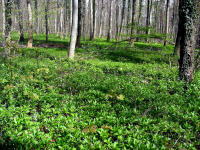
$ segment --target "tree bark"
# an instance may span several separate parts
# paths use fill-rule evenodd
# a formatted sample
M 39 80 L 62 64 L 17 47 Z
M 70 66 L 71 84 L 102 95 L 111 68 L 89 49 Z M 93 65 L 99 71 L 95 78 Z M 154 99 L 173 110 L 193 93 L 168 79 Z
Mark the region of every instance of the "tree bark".
M 35 26 L 36 34 L 39 34 L 39 26 L 38 13 L 38 0 L 35 0 L 35 6 L 34 4 L 35 10 Z
M 118 41 L 119 31 L 119 5 L 116 1 L 116 36 L 115 37 L 116 41 Z
M 166 9 L 166 18 L 165 31 L 166 37 L 164 41 L 164 46 L 168 45 L 167 44 L 167 40 L 169 31 L 169 18 L 170 20 L 169 15 L 169 8 L 170 0 L 167 0 Z
M 143 0 L 140 0 L 139 3 L 139 12 L 138 17 L 137 24 L 138 28 L 140 26 L 140 22 L 142 14 L 143 2 Z M 137 28 L 137 36 L 140 32 Z M 136 38 L 137 43 L 139 40 L 139 38 Z
M 21 4 L 22 6 L 21 0 L 16 0 L 16 4 L 18 9 L 18 18 L 20 33 L 20 37 L 19 42 L 24 42 L 25 38 L 24 40 L 24 35 L 23 20 L 22 9 Z
M 93 40 L 93 26 L 94 28 L 93 21 L 93 0 L 90 0 L 90 40 Z
M 13 1 L 11 0 L 7 0 L 7 2 L 5 4 L 5 38 L 6 40 L 10 38 L 10 35 L 12 23 L 12 5 Z
M 120 27 L 119 31 L 120 29 L 119 33 L 119 36 L 121 36 L 123 24 L 125 16 L 125 12 L 126 0 L 123 0 L 122 9 L 121 20 Z
M 70 41 L 70 45 L 69 54 L 68 55 L 70 59 L 73 59 L 74 58 L 75 50 L 76 43 L 77 37 L 78 21 L 78 0 L 73 0 L 73 6 L 72 4 L 73 8 L 73 10 L 72 17 L 73 15 L 72 22 L 71 37 Z
M 178 56 L 179 58 L 180 56 L 180 46 L 181 42 L 180 44 L 181 40 L 181 30 L 182 22 L 180 21 L 183 21 L 179 19 L 178 27 L 178 31 L 177 35 L 176 40 L 174 51 L 174 55 Z
M 46 35 L 46 42 L 48 42 L 48 35 L 49 29 L 48 24 L 48 20 L 49 6 L 49 0 L 46 0 L 45 9 L 45 21 Z
M 180 7 L 179 8 L 179 18 L 181 22 L 181 26 L 179 26 L 180 30 L 181 38 L 180 52 L 179 67 L 179 75 L 180 79 L 185 81 L 186 82 L 191 82 L 194 78 L 194 58 L 195 40 L 195 16 L 196 10 L 195 12 L 196 7 L 195 6 L 195 1 L 197 0 L 180 0 L 179 3 Z
M 80 47 L 81 36 L 82 26 L 82 13 L 81 15 L 82 7 L 82 0 L 78 0 L 79 5 L 78 6 L 78 30 L 77 41 L 76 46 L 79 47 Z
M 98 37 L 101 37 L 102 36 L 102 32 L 103 28 L 102 30 L 103 26 L 103 19 L 104 5 L 104 0 L 101 0 L 101 5 L 102 5 L 101 9 L 100 18 L 100 28 L 99 26 L 100 30 L 99 28 L 99 33 Z
M 132 19 L 131 30 L 131 39 L 130 37 L 131 41 L 130 39 L 130 45 L 133 46 L 134 46 L 134 39 L 132 37 L 134 35 L 135 29 L 134 30 L 135 24 L 135 12 L 136 4 L 136 0 L 133 0 L 132 3 Z
M 32 48 L 33 42 L 33 32 L 32 29 L 33 31 L 32 27 L 33 29 L 32 24 L 32 10 L 30 0 L 27 0 L 28 14 L 28 42 L 27 46 L 28 48 Z
M 109 28 L 107 38 L 108 43 L 109 42 L 111 38 L 112 26 L 112 6 L 113 0 L 110 0 L 110 4 L 109 15 Z
M 149 35 L 149 31 L 150 21 L 150 14 L 151 16 L 150 9 L 150 1 L 152 0 L 147 0 L 147 11 L 146 24 L 146 35 Z M 146 40 L 148 43 L 148 38 Z
M 6 25 L 5 11 L 5 0 L 2 0 L 2 36 L 4 39 L 5 35 L 5 25 L 6 27 L 5 23 Z

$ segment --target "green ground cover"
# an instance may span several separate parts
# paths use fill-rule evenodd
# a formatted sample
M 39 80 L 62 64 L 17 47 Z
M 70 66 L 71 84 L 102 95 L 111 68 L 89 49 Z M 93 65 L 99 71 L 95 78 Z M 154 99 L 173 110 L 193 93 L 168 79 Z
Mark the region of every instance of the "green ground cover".
M 100 149 L 200 149 L 200 117 L 200 71 L 195 71 L 195 79 L 191 84 L 187 86 L 187 92 L 183 88 L 183 83 L 178 80 L 178 70 L 176 59 L 172 57 L 173 50 L 173 46 L 168 46 L 164 49 L 161 44 L 151 43 L 148 44 L 140 42 L 136 43 L 134 48 L 129 47 L 128 42 L 121 43 L 116 46 L 111 42 L 107 43 L 105 39 L 97 39 L 93 41 L 82 42 L 82 47 L 76 50 L 76 59 L 73 61 L 67 59 L 67 48 L 69 39 L 63 40 L 54 35 L 50 35 L 49 40 L 49 44 L 45 44 L 45 35 L 35 36 L 35 48 L 31 49 L 22 48 L 19 55 L 8 60 L 0 58 L 0 149 Z M 13 39 L 17 39 L 17 34 L 13 34 Z

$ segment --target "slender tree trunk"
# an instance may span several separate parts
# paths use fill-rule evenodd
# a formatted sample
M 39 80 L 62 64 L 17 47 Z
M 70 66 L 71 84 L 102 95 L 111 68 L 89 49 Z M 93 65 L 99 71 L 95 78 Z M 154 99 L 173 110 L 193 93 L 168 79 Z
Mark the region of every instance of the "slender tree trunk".
M 38 0 L 35 0 L 35 22 L 36 34 L 39 34 L 39 26 L 38 13 Z
M 141 16 L 142 16 L 143 1 L 144 0 L 140 0 L 139 3 L 139 11 L 137 23 L 137 27 L 138 29 L 140 25 Z M 137 35 L 141 32 L 137 29 Z M 139 38 L 136 38 L 137 43 L 139 40 Z
M 5 37 L 5 26 L 6 22 L 5 13 L 5 0 L 2 0 L 2 37 Z
M 92 40 L 94 40 L 96 35 L 96 0 L 93 0 L 93 31 Z
M 168 45 L 167 44 L 168 35 L 169 31 L 169 18 L 170 20 L 169 15 L 169 8 L 170 0 L 167 0 L 166 9 L 166 18 L 165 31 L 166 37 L 164 41 L 164 46 Z
M 10 0 L 7 0 L 6 4 L 5 2 L 5 38 L 6 40 L 10 38 L 10 35 L 12 23 L 12 2 L 14 1 Z
M 131 34 L 130 45 L 133 46 L 134 46 L 134 39 L 131 37 L 134 35 L 135 29 L 134 30 L 135 24 L 135 12 L 136 4 L 136 0 L 133 0 L 132 3 L 132 21 L 131 30 Z
M 122 8 L 121 21 L 120 26 L 119 37 L 122 33 L 123 24 L 125 16 L 125 12 L 126 0 L 123 0 Z
M 179 3 L 180 7 L 179 8 L 179 18 L 181 22 L 182 25 L 180 27 L 179 25 L 181 37 L 180 55 L 179 66 L 179 75 L 180 79 L 185 81 L 186 82 L 191 82 L 194 78 L 194 58 L 195 40 L 195 16 L 196 10 L 195 12 L 196 7 L 195 6 L 196 0 L 180 0 Z
M 63 5 L 60 10 L 60 37 L 63 38 L 64 32 L 64 27 L 63 29 L 64 25 L 64 10 Z
M 151 0 L 147 0 L 147 11 L 146 24 L 146 35 L 149 35 L 149 31 L 150 21 L 150 13 L 151 15 L 150 10 L 150 6 Z M 146 40 L 148 43 L 148 36 Z
M 107 38 L 108 43 L 109 42 L 111 37 L 112 27 L 112 6 L 113 0 L 110 0 L 110 4 L 109 15 L 109 28 Z
M 70 1 L 70 32 L 72 31 L 71 29 L 72 29 L 72 24 L 73 24 L 73 0 Z M 70 33 L 71 34 L 71 33 Z
M 28 12 L 28 42 L 27 46 L 28 48 L 32 48 L 33 42 L 33 36 L 32 27 L 33 29 L 32 24 L 32 10 L 30 0 L 27 0 Z
M 72 29 L 71 33 L 70 46 L 69 53 L 68 55 L 70 59 L 73 59 L 74 58 L 75 50 L 76 42 L 77 38 L 78 22 L 78 0 L 73 0 L 73 13 L 72 17 L 73 15 L 72 22 L 72 27 L 71 31 Z
M 20 37 L 19 42 L 24 42 L 25 38 L 24 40 L 24 35 L 23 20 L 22 9 L 21 4 L 22 6 L 21 0 L 16 0 L 16 4 L 18 9 L 18 16 L 17 14 L 18 18 L 20 33 Z
M 46 42 L 48 42 L 48 35 L 49 29 L 48 24 L 48 20 L 49 6 L 49 0 L 46 0 L 45 11 L 45 21 L 46 35 Z
M 180 44 L 181 40 L 181 28 L 182 24 L 181 20 L 179 20 L 178 27 L 178 31 L 177 35 L 176 40 L 174 51 L 174 55 L 178 56 L 179 58 L 180 56 L 180 46 L 181 42 Z
M 78 0 L 79 5 L 78 6 L 78 30 L 77 41 L 76 46 L 79 47 L 80 47 L 81 35 L 82 27 L 81 29 L 82 25 L 82 13 L 81 15 L 82 7 L 82 0 Z
M 131 0 L 128 0 L 128 4 L 127 17 L 127 34 L 129 34 L 129 27 L 128 27 L 130 23 L 130 15 L 131 7 L 130 9 L 131 5 Z
M 87 26 L 86 28 L 87 22 L 87 15 L 88 3 L 86 1 L 82 1 L 84 2 L 84 8 L 83 6 L 84 10 L 84 15 L 83 19 L 84 17 L 83 24 L 83 35 L 84 41 L 86 41 L 87 35 L 87 28 L 86 30 Z
M 115 37 L 116 41 L 118 41 L 119 31 L 119 5 L 116 1 L 116 36 Z
M 100 28 L 99 26 L 100 30 L 99 28 L 99 33 L 98 37 L 101 37 L 102 33 L 103 22 L 103 18 L 104 6 L 104 0 L 101 1 L 102 5 L 101 3 L 102 7 L 101 7 L 100 20 Z
M 93 26 L 94 28 L 93 21 L 93 0 L 90 0 L 90 40 L 93 40 Z

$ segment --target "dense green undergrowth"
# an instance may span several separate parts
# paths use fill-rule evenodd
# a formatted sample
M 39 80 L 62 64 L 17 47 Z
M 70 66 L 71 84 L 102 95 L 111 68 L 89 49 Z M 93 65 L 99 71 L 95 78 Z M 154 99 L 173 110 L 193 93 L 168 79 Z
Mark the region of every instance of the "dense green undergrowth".
M 128 43 L 122 43 L 116 46 L 112 42 L 108 43 L 101 38 L 91 42 L 90 41 L 82 42 L 82 47 L 77 49 L 76 59 L 73 61 L 67 59 L 67 52 L 68 40 L 62 40 L 55 36 L 50 35 L 50 44 L 43 47 L 45 37 L 42 35 L 35 37 L 35 48 L 31 49 L 24 48 L 17 56 L 7 60 L 1 58 L 0 69 L 0 149 L 107 149 L 199 149 L 200 143 L 200 125 L 199 121 L 200 109 L 200 75 L 197 70 L 195 74 L 195 80 L 184 91 L 182 82 L 177 79 L 178 71 L 176 60 L 171 55 L 173 47 L 163 48 L 161 44 L 154 44 L 136 43 L 135 47 L 131 48 Z M 56 44 L 59 47 L 51 47 Z

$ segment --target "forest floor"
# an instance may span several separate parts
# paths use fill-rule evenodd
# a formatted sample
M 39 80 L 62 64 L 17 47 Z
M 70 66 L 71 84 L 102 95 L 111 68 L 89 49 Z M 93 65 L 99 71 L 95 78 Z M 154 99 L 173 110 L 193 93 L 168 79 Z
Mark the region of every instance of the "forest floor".
M 200 71 L 195 71 L 195 80 L 189 85 L 187 85 L 187 90 L 183 90 L 183 82 L 178 80 L 178 71 L 177 60 L 172 55 L 174 47 L 170 45 L 165 48 L 161 44 L 136 42 L 134 47 L 130 47 L 128 42 L 121 43 L 116 46 L 112 41 L 109 43 L 104 39 L 97 39 L 93 41 L 88 41 L 82 42 L 81 48 L 76 48 L 76 58 L 74 61 L 67 59 L 67 48 L 70 40 L 64 40 L 54 35 L 49 35 L 49 44 L 45 44 L 45 35 L 34 36 L 35 48 L 29 49 L 25 48 L 21 48 L 17 56 L 9 59 L 0 58 L 0 149 L 64 149 L 162 149 L 200 149 Z M 17 39 L 16 35 L 12 38 Z

